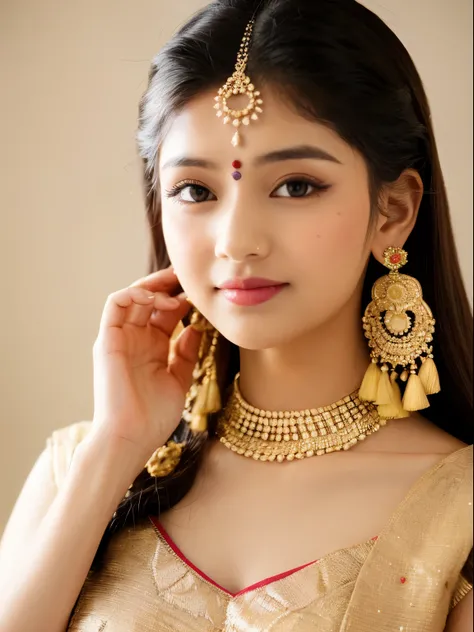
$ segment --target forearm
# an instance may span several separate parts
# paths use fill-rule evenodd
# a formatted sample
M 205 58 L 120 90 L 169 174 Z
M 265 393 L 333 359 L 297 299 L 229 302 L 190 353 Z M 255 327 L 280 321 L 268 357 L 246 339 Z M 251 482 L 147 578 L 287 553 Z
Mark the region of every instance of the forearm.
M 2 584 L 0 588 L 0 632 L 23 632 L 28 629 L 37 632 L 64 632 L 69 616 L 82 587 L 106 527 L 119 503 L 140 469 L 140 461 L 128 445 L 111 444 L 105 441 L 85 440 L 76 450 L 67 478 L 47 513 L 35 532 L 32 542 L 25 542 L 24 554 L 6 574 L 2 568 Z

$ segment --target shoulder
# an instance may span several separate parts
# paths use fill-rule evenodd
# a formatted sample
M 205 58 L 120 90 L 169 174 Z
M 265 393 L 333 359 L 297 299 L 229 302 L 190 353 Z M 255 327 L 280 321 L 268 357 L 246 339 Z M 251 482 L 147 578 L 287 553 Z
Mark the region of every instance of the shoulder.
M 48 437 L 42 450 L 23 485 L 4 530 L 0 545 L 0 564 L 1 574 L 8 573 L 8 569 L 15 567 L 25 550 L 25 542 L 31 542 L 38 527 L 47 513 L 57 494 L 59 488 L 67 473 L 76 447 L 84 438 L 92 427 L 92 422 L 81 421 L 56 430 Z
M 416 507 L 412 507 L 412 518 L 420 508 L 418 524 L 423 524 L 424 536 L 434 542 L 440 542 L 445 539 L 443 547 L 452 555 L 450 562 L 458 574 L 450 606 L 451 611 L 460 602 L 472 591 L 472 571 L 473 521 L 472 507 L 473 503 L 473 446 L 458 439 L 420 415 L 414 414 L 404 426 L 403 420 L 392 421 L 392 445 L 386 450 L 409 455 L 415 459 L 411 461 L 415 466 L 418 460 L 422 463 L 424 471 L 413 488 L 416 492 L 413 497 Z M 402 458 L 402 467 L 408 467 L 409 461 Z
M 412 425 L 408 428 L 406 438 L 412 444 L 414 451 L 423 454 L 434 455 L 435 459 L 439 464 L 441 469 L 448 470 L 452 470 L 453 477 L 461 474 L 464 481 L 463 487 L 466 494 L 472 494 L 473 480 L 473 473 L 472 469 L 473 461 L 473 445 L 464 442 L 438 427 L 428 420 L 420 416 L 420 418 L 413 421 Z
M 406 427 L 401 429 L 400 438 L 408 447 L 401 451 L 412 452 L 416 455 L 420 455 L 420 459 L 428 458 L 433 460 L 433 477 L 439 477 L 456 478 L 463 481 L 458 490 L 465 495 L 472 494 L 473 480 L 472 464 L 473 460 L 473 445 L 464 442 L 438 427 L 420 414 L 410 419 Z
M 78 444 L 88 433 L 92 426 L 92 421 L 80 421 L 54 430 L 47 439 L 47 443 L 56 445 L 69 443 L 72 444 Z
M 439 427 L 421 415 L 412 418 L 411 425 L 406 429 L 410 434 L 410 438 L 415 444 L 420 446 L 420 452 L 423 445 L 428 452 L 444 454 L 455 452 L 469 446 L 469 445 Z
M 46 440 L 46 447 L 50 457 L 53 475 L 55 484 L 59 488 L 66 475 L 70 465 L 75 449 L 88 434 L 92 426 L 92 421 L 80 421 L 55 430 Z
M 418 413 L 413 413 L 413 415 L 406 419 L 390 420 L 381 433 L 377 433 L 367 450 L 371 447 L 375 447 L 377 441 L 377 450 L 391 453 L 429 455 L 448 455 L 456 452 L 469 445 L 445 431 Z

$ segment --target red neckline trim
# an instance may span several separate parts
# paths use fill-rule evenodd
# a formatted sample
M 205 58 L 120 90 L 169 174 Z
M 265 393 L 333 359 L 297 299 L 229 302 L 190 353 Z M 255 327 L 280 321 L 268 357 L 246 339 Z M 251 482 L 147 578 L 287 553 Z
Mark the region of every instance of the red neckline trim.
M 201 577 L 208 582 L 231 597 L 235 598 L 249 592 L 282 579 L 308 566 L 318 563 L 319 559 L 307 563 L 279 574 L 268 577 L 247 587 L 236 593 L 233 593 L 220 585 L 202 571 L 189 560 L 174 542 L 157 517 L 149 516 L 151 521 L 162 536 L 168 545 L 181 560 Z M 376 536 L 370 540 L 375 540 L 379 537 Z

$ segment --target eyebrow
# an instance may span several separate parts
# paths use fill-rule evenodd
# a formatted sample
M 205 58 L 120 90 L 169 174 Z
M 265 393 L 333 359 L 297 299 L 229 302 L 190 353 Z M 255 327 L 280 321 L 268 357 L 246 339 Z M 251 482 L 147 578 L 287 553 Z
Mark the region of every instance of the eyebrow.
M 258 166 L 291 160 L 308 159 L 323 160 L 333 162 L 338 164 L 342 164 L 338 159 L 321 148 L 309 145 L 300 145 L 270 152 L 256 157 L 253 162 L 253 166 Z M 219 165 L 212 161 L 204 159 L 182 156 L 178 156 L 167 161 L 162 167 L 162 169 L 185 167 L 198 167 L 212 169 L 218 169 Z

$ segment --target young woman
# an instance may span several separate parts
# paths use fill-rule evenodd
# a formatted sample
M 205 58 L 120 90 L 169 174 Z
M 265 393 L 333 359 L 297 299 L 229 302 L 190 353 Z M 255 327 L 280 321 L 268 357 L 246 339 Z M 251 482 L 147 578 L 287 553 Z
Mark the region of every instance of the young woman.
M 261 630 L 306 632 L 461 631 L 472 629 L 472 317 L 459 267 L 428 103 L 419 75 L 401 42 L 378 17 L 353 0 L 219 0 L 206 7 L 185 24 L 154 60 L 140 109 L 138 141 L 143 160 L 147 210 L 153 244 L 149 276 L 108 296 L 94 349 L 94 419 L 55 431 L 30 474 L 5 531 L 0 554 L 1 631 L 91 632 Z

